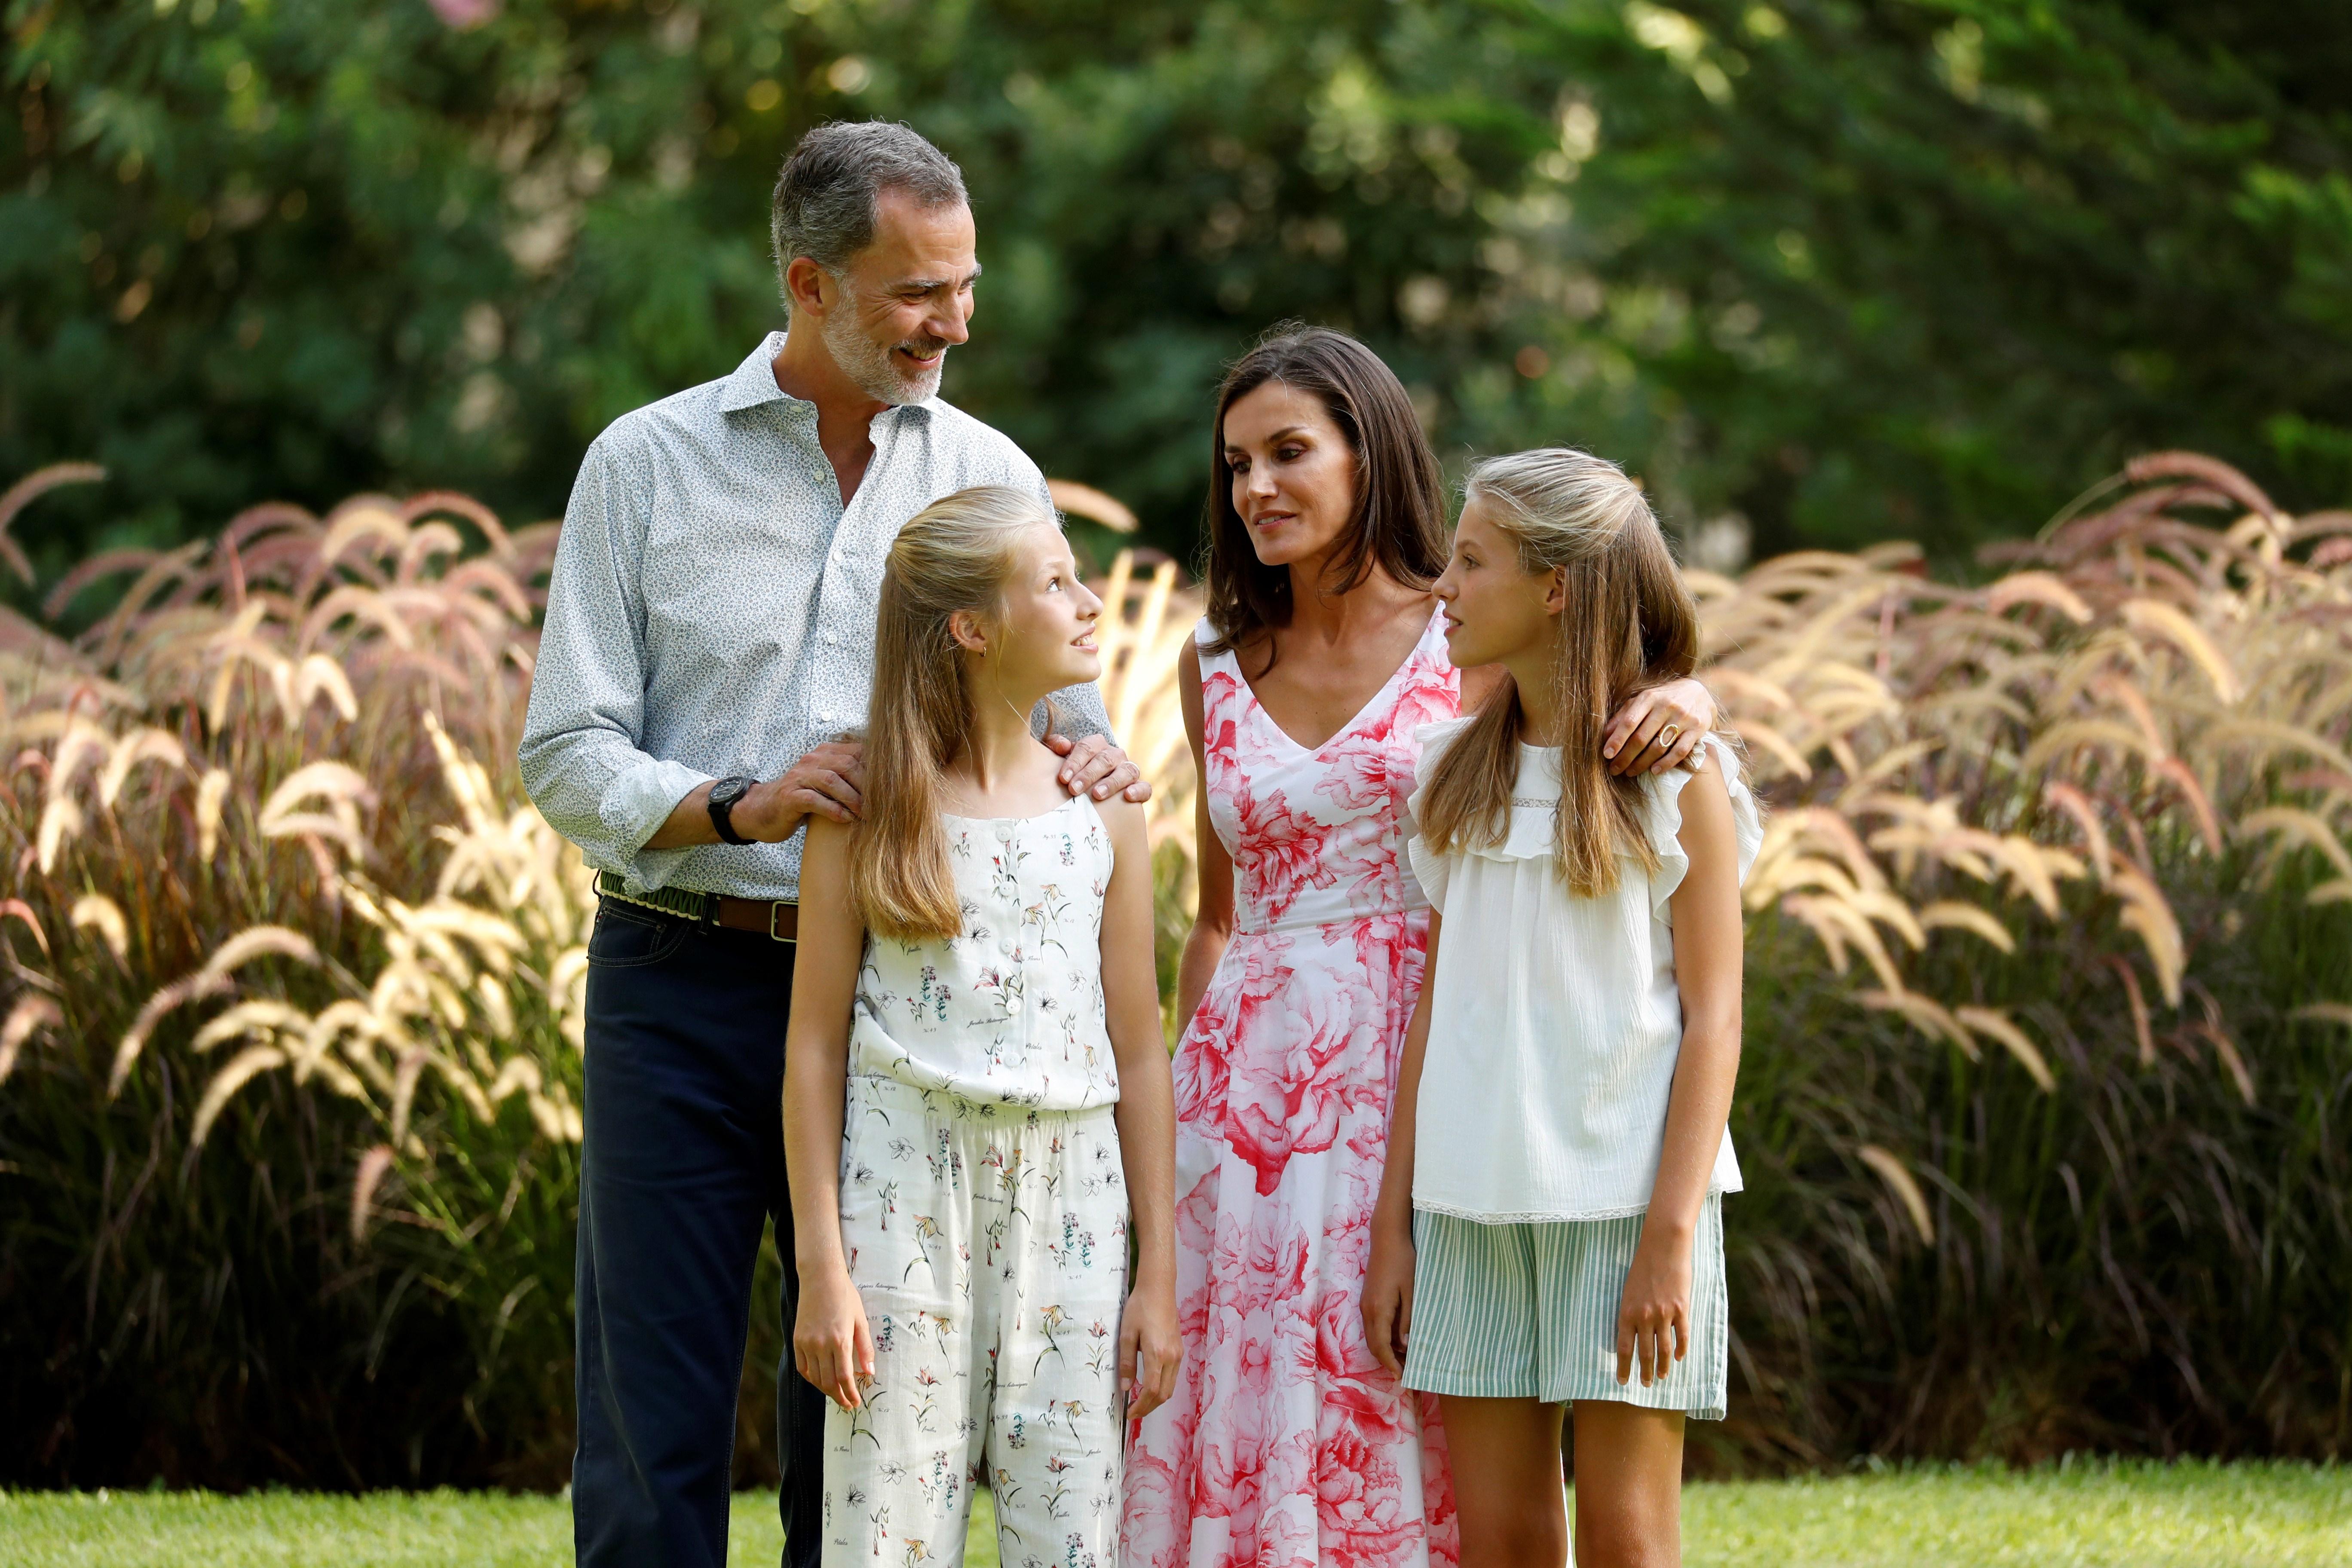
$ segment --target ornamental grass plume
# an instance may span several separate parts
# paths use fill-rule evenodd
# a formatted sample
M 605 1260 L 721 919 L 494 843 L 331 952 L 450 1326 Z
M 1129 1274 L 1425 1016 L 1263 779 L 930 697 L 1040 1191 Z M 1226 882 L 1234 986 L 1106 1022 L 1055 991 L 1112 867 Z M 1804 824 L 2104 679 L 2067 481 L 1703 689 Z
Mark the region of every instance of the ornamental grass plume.
M 1808 1462 L 1862 1452 L 2036 1458 L 2075 1447 L 2339 1456 L 2352 1449 L 2352 1338 L 2340 1307 L 2352 1285 L 2352 1056 L 2345 1051 L 2352 1002 L 2352 513 L 2289 518 L 2235 469 L 2185 453 L 2137 460 L 2092 510 L 1987 554 L 1998 576 L 1978 586 L 1935 582 L 1909 545 L 1767 561 L 1736 582 L 1696 572 L 1713 685 L 1775 809 L 1752 879 L 1748 1054 L 1734 1119 L 1750 1189 L 1735 1206 L 1737 1365 L 1748 1384 L 1715 1463 Z
M 1196 849 L 1196 786 L 1177 679 L 1178 658 L 1205 605 L 1198 587 L 1180 586 L 1176 563 L 1162 558 L 1146 579 L 1137 574 L 1135 552 L 1124 549 L 1114 559 L 1106 581 L 1096 584 L 1107 607 L 1097 632 L 1103 671 L 1100 685 L 1113 732 L 1154 787 L 1145 810 L 1153 855 L 1157 960 L 1164 1035 L 1172 1047 L 1186 1021 L 1175 1016 L 1176 966 L 1192 916 L 1195 888 L 1191 868 Z
M 1696 572 L 1712 657 L 1704 675 L 1726 700 L 1759 777 L 1780 803 L 1745 894 L 1751 910 L 1775 909 L 1811 930 L 1837 974 L 1859 961 L 1877 983 L 1856 996 L 1974 1059 L 1988 1044 L 2008 1052 L 2044 1093 L 2059 1087 L 2042 1047 L 2001 1010 L 1934 994 L 1912 961 L 1935 942 L 2007 958 L 2026 942 L 2084 942 L 2132 1022 L 2136 1060 L 2151 1064 L 2158 1044 L 2149 1002 L 2177 1013 L 2189 981 L 2189 942 L 2165 888 L 2179 860 L 2252 854 L 2245 894 L 2262 896 L 2298 856 L 2318 879 L 2294 895 L 2308 908 L 2352 901 L 2352 767 L 2344 735 L 2352 707 L 2352 514 L 2289 520 L 2242 475 L 2209 459 L 2166 453 L 2138 460 L 2126 477 L 2146 488 L 2035 542 L 1995 552 L 2018 569 L 1979 589 L 1934 584 L 1918 572 L 1916 550 L 1895 544 L 1853 556 L 1800 554 L 1764 563 L 1738 583 Z M 2171 1030 L 2164 1042 L 2193 1058 L 2207 1053 L 2247 1105 L 2257 1098 L 2254 1074 L 2218 1012 Z M 2216 507 L 2242 514 L 2226 528 L 2190 522 L 2182 514 Z M 2105 916 L 2119 941 L 2097 944 L 2084 915 Z
M 2004 552 L 1985 584 L 1936 582 L 1910 546 L 1781 557 L 1733 580 L 1696 572 L 1711 683 L 1772 808 L 1751 882 L 1748 1048 L 1734 1121 L 1749 1187 L 1727 1214 L 1735 1283 L 1733 1421 L 1694 1440 L 1715 1469 L 1837 1462 L 1860 1454 L 2034 1458 L 2073 1447 L 2340 1456 L 2352 1447 L 2344 1300 L 2351 1298 L 2352 965 L 2352 513 L 2288 519 L 2232 469 L 2170 454 L 2137 462 L 2098 507 Z M 512 765 L 554 524 L 509 532 L 476 503 L 446 494 L 253 510 L 181 551 L 98 554 L 49 588 L 38 617 L 0 613 L 0 719 L 14 733 L 0 824 L 13 848 L 1 900 L 0 1332 L 44 1353 L 0 1359 L 0 1474 L 16 1482 L 558 1485 L 569 1454 L 571 1272 L 590 879 L 522 795 Z M 1103 586 L 1104 695 L 1117 734 L 1151 778 L 1164 989 L 1188 920 L 1196 803 L 1174 671 L 1200 601 L 1165 561 L 1145 574 L 1122 552 Z M 766 1418 L 781 1332 L 758 1311 L 745 1382 L 739 1474 L 772 1478 Z M 32 582 L 5 522 L 46 487 L 95 476 L 60 468 L 0 495 L 0 567 Z
M 15 886 L 0 906 L 14 979 L 0 1027 L 0 1149 L 35 1202 L 0 1225 L 0 1305 L 13 1343 L 58 1343 L 62 1377 L 9 1373 L 5 1475 L 30 1480 L 110 1479 L 152 1462 L 173 1481 L 411 1484 L 446 1479 L 560 1483 L 569 1455 L 570 1265 L 592 876 L 523 796 L 512 768 L 555 524 L 511 532 L 469 499 L 441 492 L 402 501 L 361 496 L 320 518 L 280 504 L 249 510 L 215 538 L 170 552 L 107 552 L 50 588 L 40 622 L 0 613 L 0 684 L 16 764 L 0 800 L 0 832 L 16 839 Z M 1170 671 L 1191 616 L 1170 564 L 1141 579 L 1122 553 L 1107 593 L 1105 693 L 1139 760 L 1162 773 L 1184 758 Z M 87 467 L 44 470 L 0 499 L 0 564 L 10 564 L 5 522 L 47 487 L 100 477 Z M 1151 815 L 1155 842 L 1189 846 L 1189 796 L 1163 789 Z M 103 613 L 71 638 L 57 629 L 103 586 L 119 589 Z M 81 1288 L 73 1303 L 28 1284 L 65 1277 Z M 773 1360 L 778 1335 L 767 1324 L 753 1358 Z M 773 1463 L 750 1436 L 751 1474 Z M 773 1384 L 746 1378 L 754 1411 Z
M 8 721 L 18 742 L 57 736 L 40 773 L 33 861 L 43 880 L 19 916 L 36 934 L 58 922 L 37 899 L 61 882 L 81 888 L 63 925 L 96 930 L 120 965 L 155 962 L 250 899 L 289 923 L 245 924 L 144 997 L 113 1051 L 105 1094 L 121 1096 L 158 1025 L 200 1001 L 230 1001 L 189 1037 L 193 1055 L 224 1052 L 194 1111 L 187 1150 L 193 1159 L 239 1088 L 277 1068 L 367 1108 L 395 1155 L 431 1158 L 408 1127 L 426 1072 L 484 1121 L 516 1093 L 544 1136 L 577 1142 L 576 1071 L 540 1061 L 551 1039 L 579 1047 L 586 925 L 593 902 L 578 859 L 528 806 L 501 812 L 490 776 L 450 733 L 443 711 L 495 756 L 509 756 L 531 641 L 524 549 L 474 502 L 442 494 L 399 505 L 361 497 L 320 521 L 281 506 L 245 513 L 215 542 L 143 560 L 110 556 L 107 574 L 138 573 L 117 605 L 78 640 L 81 682 L 48 685 L 53 701 L 14 705 Z M 251 997 L 242 970 L 273 956 L 312 970 L 330 967 L 310 933 L 357 937 L 358 952 L 310 989 L 339 994 L 311 1013 L 286 999 L 284 964 Z M 99 575 L 84 568 L 61 583 L 46 607 L 59 613 Z M 478 531 L 483 553 L 471 559 L 453 518 Z M 49 987 L 64 1005 L 82 1002 L 62 975 Z M 67 1010 L 68 1027 L 103 1016 Z
M 11 991 L 0 1033 L 0 1132 L 18 1202 L 0 1224 L 0 1310 L 13 1343 L 52 1349 L 7 1374 L 6 1474 L 16 1479 L 102 1479 L 131 1463 L 177 1479 L 342 1484 L 487 1476 L 485 1455 L 542 1470 L 562 1454 L 570 1216 L 590 887 L 578 856 L 523 802 L 510 773 L 553 525 L 512 533 L 467 498 L 436 493 L 403 502 L 361 496 L 320 518 L 278 504 L 248 510 L 215 538 L 170 552 L 111 552 L 83 563 L 44 596 L 44 624 L 0 614 L 0 688 L 14 762 L 0 797 L 0 833 L 15 840 L 5 936 Z M 50 483 L 97 477 L 85 468 L 39 473 L 0 500 L 0 523 Z M 59 630 L 103 589 L 110 603 L 75 636 Z M 534 1332 L 510 1333 L 535 1292 Z

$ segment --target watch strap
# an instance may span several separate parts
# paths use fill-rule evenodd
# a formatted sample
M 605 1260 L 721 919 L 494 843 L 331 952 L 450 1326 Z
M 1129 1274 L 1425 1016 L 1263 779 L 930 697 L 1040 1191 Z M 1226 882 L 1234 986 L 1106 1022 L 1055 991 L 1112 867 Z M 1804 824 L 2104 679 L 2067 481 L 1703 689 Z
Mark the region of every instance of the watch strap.
M 716 832 L 722 842 L 731 846 L 746 846 L 753 842 L 735 832 L 731 825 L 731 806 L 741 799 L 753 781 L 738 776 L 720 780 L 714 784 L 707 799 L 707 808 Z

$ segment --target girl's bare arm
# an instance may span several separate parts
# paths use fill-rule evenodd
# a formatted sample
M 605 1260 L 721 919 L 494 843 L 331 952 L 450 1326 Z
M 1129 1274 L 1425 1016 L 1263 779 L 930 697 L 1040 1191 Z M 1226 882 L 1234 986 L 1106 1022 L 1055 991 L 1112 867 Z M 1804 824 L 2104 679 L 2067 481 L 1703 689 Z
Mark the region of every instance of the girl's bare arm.
M 1736 835 L 1728 792 L 1718 763 L 1711 755 L 1681 792 L 1682 826 L 1678 837 L 1689 860 L 1688 870 L 1670 900 L 1675 964 L 1685 1025 L 1668 1110 L 1664 1149 L 1648 1213 L 1683 1233 L 1696 1227 L 1727 1121 L 1740 1054 L 1744 937 L 1739 898 Z
M 1180 654 L 1178 677 L 1184 722 L 1195 768 L 1196 914 L 1180 962 L 1177 983 L 1177 1025 L 1180 1034 L 1197 1010 L 1233 931 L 1233 861 L 1216 833 L 1209 813 L 1205 763 L 1203 703 L 1198 647 L 1188 640 Z
M 1133 1289 L 1121 1322 L 1120 1364 L 1132 1417 L 1145 1414 L 1171 1396 L 1182 1351 L 1174 1302 L 1174 1111 L 1171 1069 L 1160 1027 L 1155 960 L 1150 849 L 1142 808 L 1120 800 L 1099 806 L 1116 851 L 1115 869 L 1106 896 L 1101 935 L 1101 969 L 1107 1023 L 1118 1067 L 1120 1094 L 1115 1111 L 1138 1262 Z
M 1692 1245 L 1730 1107 L 1740 1052 L 1743 946 L 1735 826 L 1720 762 L 1709 755 L 1681 791 L 1681 843 L 1690 865 L 1670 900 L 1674 956 L 1684 1023 L 1657 1175 L 1627 1285 L 1620 1321 L 1620 1380 L 1639 1369 L 1646 1384 L 1687 1350 Z
M 852 1005 L 863 955 L 864 930 L 847 898 L 847 829 L 813 816 L 803 856 L 799 934 L 785 1052 L 783 1106 L 784 1139 L 801 1299 L 793 1337 L 795 1363 L 802 1375 L 846 1408 L 859 1404 L 856 1379 L 873 1371 L 871 1331 L 845 1260 L 840 1223 L 839 1187 Z
M 1391 1373 L 1400 1373 L 1411 1321 L 1414 1251 L 1412 1231 L 1412 1185 L 1417 1124 L 1417 1093 L 1425 1057 L 1443 916 L 1432 913 L 1424 964 L 1424 980 L 1405 1038 L 1392 1107 L 1381 1183 L 1373 1215 L 1370 1252 L 1360 1305 L 1370 1347 L 1376 1359 Z

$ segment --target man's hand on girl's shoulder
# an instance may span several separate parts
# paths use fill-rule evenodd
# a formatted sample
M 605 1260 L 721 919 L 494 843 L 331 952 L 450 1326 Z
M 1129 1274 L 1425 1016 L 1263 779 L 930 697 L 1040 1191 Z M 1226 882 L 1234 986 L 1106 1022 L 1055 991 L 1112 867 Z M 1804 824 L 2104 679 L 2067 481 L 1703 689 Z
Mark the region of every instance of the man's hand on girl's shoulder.
M 862 811 L 865 777 L 860 743 L 840 739 L 814 747 L 776 779 L 754 784 L 733 809 L 730 819 L 736 833 L 751 841 L 772 843 L 787 839 L 806 822 L 817 818 L 845 825 L 856 820 Z
M 1116 795 L 1138 804 L 1151 798 L 1152 787 L 1129 756 L 1101 734 L 1074 739 L 1057 734 L 1047 734 L 1044 742 L 1066 761 L 1058 774 L 1059 782 L 1072 797 L 1088 794 L 1097 801 L 1107 801 Z

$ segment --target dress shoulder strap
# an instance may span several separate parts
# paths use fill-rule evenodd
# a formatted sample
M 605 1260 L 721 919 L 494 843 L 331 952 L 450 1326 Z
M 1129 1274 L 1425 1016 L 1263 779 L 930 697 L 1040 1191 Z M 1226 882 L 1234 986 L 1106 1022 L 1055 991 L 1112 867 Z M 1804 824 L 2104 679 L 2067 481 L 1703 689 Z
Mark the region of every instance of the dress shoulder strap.
M 1212 653 L 1211 647 L 1219 640 L 1217 632 L 1205 615 L 1196 622 L 1192 636 L 1203 679 L 1214 671 L 1236 668 L 1235 656 L 1231 649 Z
M 1450 671 L 1452 668 L 1449 649 L 1445 638 L 1445 623 L 1444 605 L 1435 605 L 1412 656 L 1412 661 L 1437 672 Z

